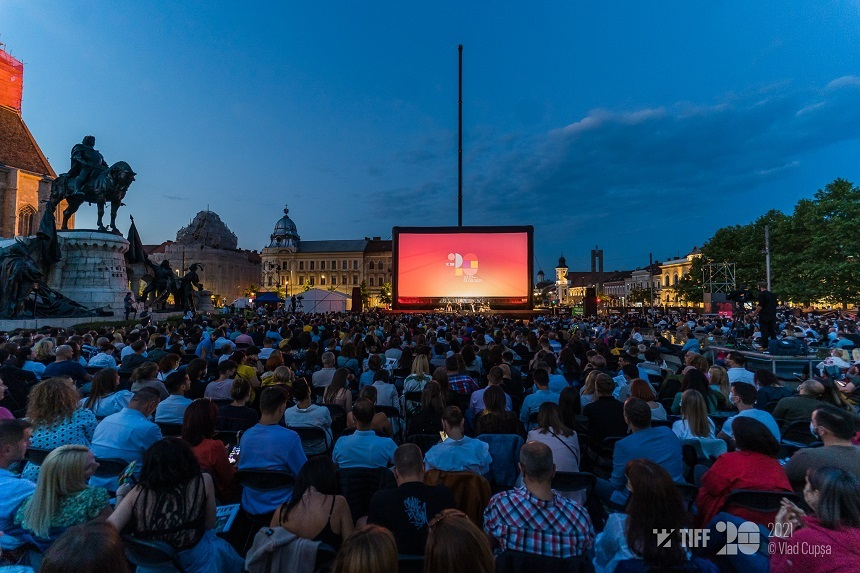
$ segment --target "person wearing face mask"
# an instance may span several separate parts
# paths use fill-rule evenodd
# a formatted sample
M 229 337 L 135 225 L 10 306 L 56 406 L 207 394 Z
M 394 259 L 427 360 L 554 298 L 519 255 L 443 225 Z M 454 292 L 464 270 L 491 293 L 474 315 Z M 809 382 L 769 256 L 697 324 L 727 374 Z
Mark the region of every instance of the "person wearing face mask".
M 814 437 L 824 443 L 822 447 L 799 449 L 784 467 L 793 487 L 797 490 L 803 488 L 808 472 L 823 467 L 839 468 L 860 478 L 860 447 L 853 445 L 850 440 L 854 437 L 854 420 L 850 413 L 830 405 L 822 405 L 813 412 L 810 424 L 810 431 Z
M 755 419 L 764 425 L 773 435 L 778 443 L 781 438 L 779 427 L 773 415 L 763 410 L 754 409 L 754 405 L 757 398 L 757 389 L 752 385 L 745 382 L 731 383 L 731 389 L 728 400 L 738 409 L 738 414 L 726 420 L 717 437 L 731 443 L 734 438 L 733 433 L 733 422 L 738 419 L 744 417 Z

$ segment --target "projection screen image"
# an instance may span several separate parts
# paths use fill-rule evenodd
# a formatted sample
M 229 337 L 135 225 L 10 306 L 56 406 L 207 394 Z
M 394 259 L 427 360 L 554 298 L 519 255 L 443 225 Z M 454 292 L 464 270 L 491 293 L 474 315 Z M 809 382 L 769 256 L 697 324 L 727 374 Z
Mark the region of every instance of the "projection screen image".
M 530 233 L 526 230 L 515 232 L 416 232 L 405 230 L 395 234 L 397 298 L 401 301 L 420 298 L 460 297 L 465 298 L 503 298 L 528 297 L 530 288 Z

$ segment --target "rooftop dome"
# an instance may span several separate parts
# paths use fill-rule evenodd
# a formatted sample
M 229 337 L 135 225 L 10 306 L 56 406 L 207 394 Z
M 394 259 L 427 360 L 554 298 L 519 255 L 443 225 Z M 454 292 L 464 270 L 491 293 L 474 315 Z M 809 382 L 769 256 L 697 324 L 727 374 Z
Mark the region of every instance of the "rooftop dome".
M 201 211 L 194 218 L 188 226 L 184 227 L 177 232 L 176 239 L 178 243 L 189 245 L 200 245 L 212 248 L 236 250 L 238 243 L 236 235 L 232 232 L 216 213 L 209 211 Z
M 289 211 L 288 206 L 284 207 L 284 216 L 277 222 L 270 238 L 271 240 L 269 247 L 282 248 L 288 248 L 297 249 L 300 238 L 298 234 L 296 225 L 288 215 Z

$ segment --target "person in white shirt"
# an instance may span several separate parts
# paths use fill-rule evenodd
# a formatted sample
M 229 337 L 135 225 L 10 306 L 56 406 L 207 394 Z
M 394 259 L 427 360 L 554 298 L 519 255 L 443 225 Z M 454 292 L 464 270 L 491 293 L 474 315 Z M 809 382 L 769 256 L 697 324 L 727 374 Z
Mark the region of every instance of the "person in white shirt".
M 155 419 L 156 423 L 182 424 L 185 411 L 192 401 L 184 396 L 185 392 L 189 389 L 190 384 L 188 376 L 183 372 L 174 371 L 165 378 L 164 384 L 170 394 L 167 398 L 160 402 L 156 410 Z
M 725 360 L 727 368 L 727 373 L 731 384 L 738 382 L 742 382 L 750 384 L 754 386 L 754 373 L 745 368 L 746 359 L 740 352 L 732 351 L 727 356 Z

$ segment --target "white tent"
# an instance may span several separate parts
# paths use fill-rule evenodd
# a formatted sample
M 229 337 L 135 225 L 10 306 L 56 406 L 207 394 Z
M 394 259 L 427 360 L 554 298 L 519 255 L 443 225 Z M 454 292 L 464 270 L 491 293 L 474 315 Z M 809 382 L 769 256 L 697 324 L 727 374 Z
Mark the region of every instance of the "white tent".
M 302 297 L 302 312 L 309 313 L 344 312 L 351 309 L 351 297 L 341 292 L 316 289 L 312 289 L 297 295 Z

